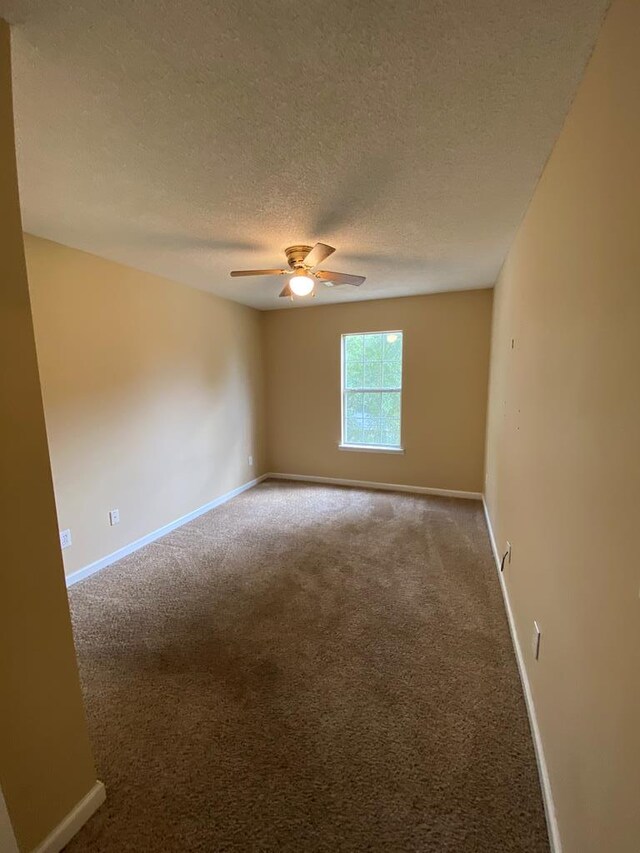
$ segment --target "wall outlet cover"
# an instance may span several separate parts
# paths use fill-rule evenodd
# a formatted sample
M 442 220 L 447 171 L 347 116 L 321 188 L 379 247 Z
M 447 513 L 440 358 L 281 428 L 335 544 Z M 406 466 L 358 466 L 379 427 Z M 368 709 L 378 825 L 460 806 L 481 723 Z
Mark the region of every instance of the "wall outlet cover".
M 110 525 L 113 526 L 120 522 L 119 509 L 114 509 L 109 512 L 109 517 Z
M 72 543 L 71 529 L 66 529 L 61 531 L 60 532 L 60 540 L 61 548 L 64 549 L 70 547 Z

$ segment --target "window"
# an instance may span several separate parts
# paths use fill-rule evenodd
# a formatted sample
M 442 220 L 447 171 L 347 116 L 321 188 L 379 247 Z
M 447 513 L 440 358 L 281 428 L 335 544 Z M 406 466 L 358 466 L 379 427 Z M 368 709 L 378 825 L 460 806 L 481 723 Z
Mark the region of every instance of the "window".
M 349 448 L 401 450 L 401 407 L 403 334 L 399 331 L 377 333 L 347 334 L 342 336 L 342 447 Z

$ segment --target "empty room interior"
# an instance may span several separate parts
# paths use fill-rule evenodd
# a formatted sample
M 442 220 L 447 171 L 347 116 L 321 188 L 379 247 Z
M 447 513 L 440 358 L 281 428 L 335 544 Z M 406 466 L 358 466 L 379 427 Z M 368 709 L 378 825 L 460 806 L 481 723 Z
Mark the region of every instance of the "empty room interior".
M 405 853 L 640 853 L 640 315 L 640 2 L 636 0 L 431 0 L 107 2 L 103 0 L 0 0 L 0 853 Z

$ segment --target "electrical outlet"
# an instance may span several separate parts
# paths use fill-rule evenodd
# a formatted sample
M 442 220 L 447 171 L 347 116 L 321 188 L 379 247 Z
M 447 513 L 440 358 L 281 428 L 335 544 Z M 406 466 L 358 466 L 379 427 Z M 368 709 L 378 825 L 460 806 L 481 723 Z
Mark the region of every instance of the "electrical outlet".
M 253 456 L 250 455 L 248 458 L 248 462 L 249 466 L 253 466 Z
M 119 509 L 114 509 L 109 512 L 109 521 L 111 526 L 119 524 L 120 520 Z
M 507 562 L 510 564 L 511 563 L 512 555 L 512 548 L 511 544 L 508 540 L 506 543 L 507 558 Z
M 66 549 L 72 545 L 72 538 L 70 529 L 67 529 L 60 531 L 60 543 L 62 549 Z
M 534 628 L 532 638 L 532 650 L 535 661 L 539 659 L 540 651 L 541 632 L 537 622 L 534 621 Z

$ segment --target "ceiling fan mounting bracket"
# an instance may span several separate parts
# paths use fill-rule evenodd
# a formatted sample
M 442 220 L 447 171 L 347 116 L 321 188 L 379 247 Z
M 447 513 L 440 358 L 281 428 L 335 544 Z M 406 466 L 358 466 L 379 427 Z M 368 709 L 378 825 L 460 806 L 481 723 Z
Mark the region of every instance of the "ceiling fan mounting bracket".
M 294 269 L 300 268 L 304 266 L 304 260 L 311 250 L 312 247 L 307 245 L 294 245 L 285 249 L 285 253 L 290 267 Z

